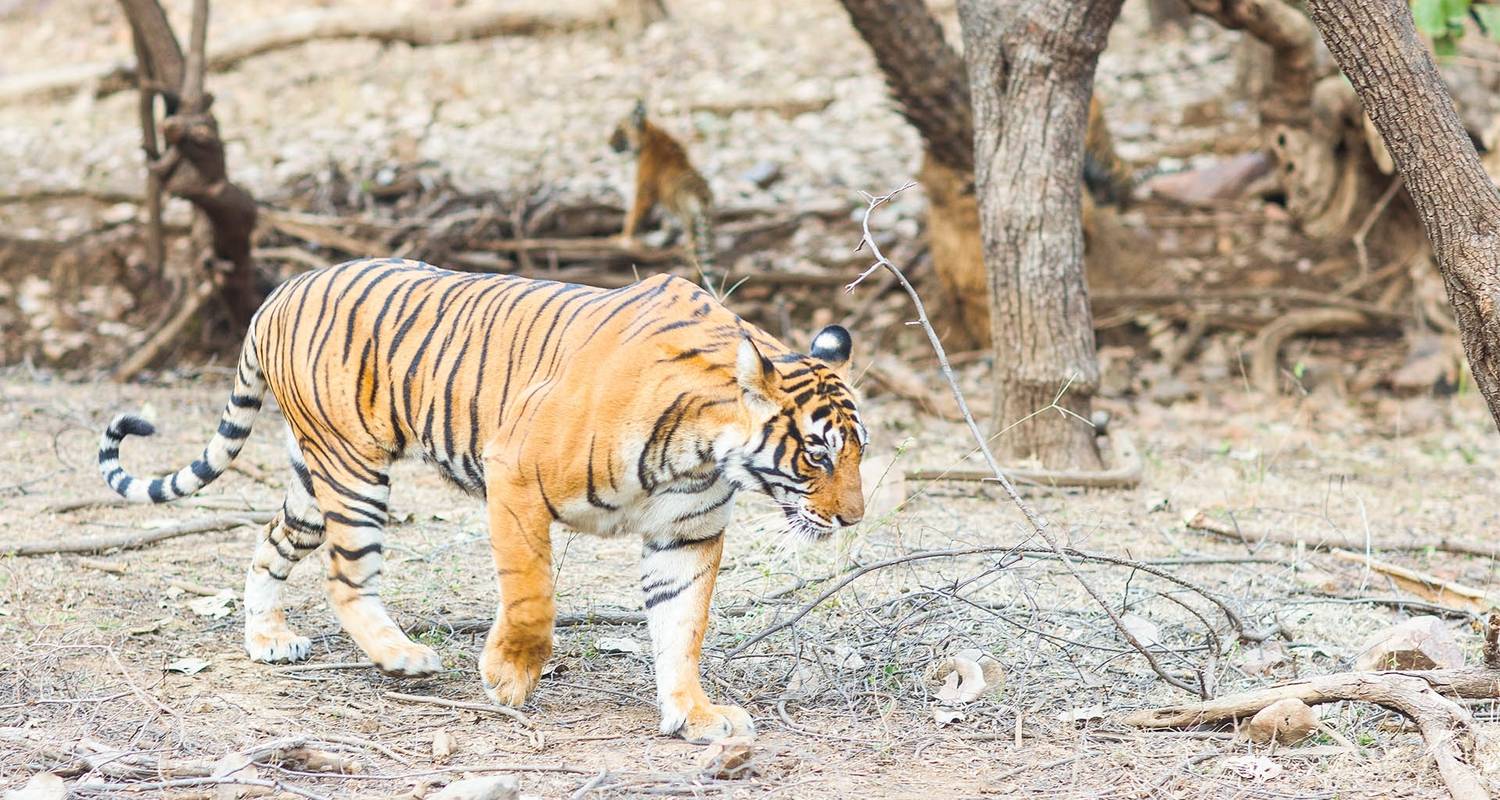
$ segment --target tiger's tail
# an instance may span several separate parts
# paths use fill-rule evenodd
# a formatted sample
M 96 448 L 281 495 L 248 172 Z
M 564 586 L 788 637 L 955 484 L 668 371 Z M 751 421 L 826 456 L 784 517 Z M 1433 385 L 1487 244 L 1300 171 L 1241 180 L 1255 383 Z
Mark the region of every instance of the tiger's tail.
M 700 204 L 695 209 L 691 216 L 692 255 L 705 288 L 717 296 L 723 290 L 721 276 L 717 270 L 717 261 L 714 247 L 712 226 L 709 217 L 712 209 Z
M 148 479 L 138 478 L 125 471 L 119 461 L 119 444 L 128 436 L 149 436 L 155 433 L 155 426 L 139 416 L 124 414 L 115 417 L 102 434 L 98 456 L 99 471 L 111 489 L 129 501 L 143 503 L 165 503 L 193 494 L 222 475 L 237 455 L 250 434 L 253 421 L 261 407 L 266 386 L 255 351 L 253 324 L 251 332 L 247 335 L 238 366 L 236 380 L 215 433 L 199 458 L 172 474 Z

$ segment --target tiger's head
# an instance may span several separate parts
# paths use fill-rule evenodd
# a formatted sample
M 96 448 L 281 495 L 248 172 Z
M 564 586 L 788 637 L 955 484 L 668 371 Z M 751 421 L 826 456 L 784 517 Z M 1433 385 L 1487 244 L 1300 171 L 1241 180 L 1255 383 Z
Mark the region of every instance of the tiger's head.
M 742 487 L 759 490 L 776 500 L 786 516 L 792 531 L 816 539 L 828 536 L 836 527 L 857 524 L 865 514 L 859 466 L 868 438 L 845 378 L 852 347 L 850 333 L 840 326 L 828 326 L 815 336 L 808 355 L 792 353 L 769 360 L 748 337 L 741 339 L 736 363 L 737 381 L 750 425 L 749 439 L 726 466 L 729 477 Z
M 644 101 L 638 101 L 630 114 L 619 122 L 613 131 L 609 139 L 609 146 L 616 153 L 639 152 L 646 125 L 646 109 Z

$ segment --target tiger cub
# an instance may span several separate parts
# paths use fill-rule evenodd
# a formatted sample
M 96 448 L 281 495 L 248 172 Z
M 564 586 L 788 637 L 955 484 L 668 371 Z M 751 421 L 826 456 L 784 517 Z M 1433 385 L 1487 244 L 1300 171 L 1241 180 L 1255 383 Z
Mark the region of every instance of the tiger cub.
M 97 464 L 110 488 L 131 501 L 161 503 L 191 495 L 221 475 L 241 450 L 269 388 L 286 423 L 290 471 L 283 508 L 260 535 L 245 582 L 245 647 L 253 661 L 292 662 L 309 658 L 311 642 L 288 627 L 281 602 L 284 583 L 296 563 L 327 543 L 329 597 L 344 630 L 381 670 L 396 675 L 430 675 L 443 666 L 436 651 L 408 639 L 378 600 L 392 462 L 405 454 L 423 456 L 450 482 L 487 503 L 490 545 L 500 589 L 500 607 L 478 663 L 483 686 L 495 703 L 519 706 L 533 690 L 551 653 L 555 613 L 550 532 L 554 525 L 604 536 L 641 536 L 641 590 L 653 646 L 661 731 L 700 743 L 754 732 L 744 709 L 711 703 L 700 684 L 699 665 L 711 597 L 735 496 L 745 490 L 772 496 L 795 533 L 817 540 L 864 515 L 859 465 L 868 437 L 845 376 L 853 342 L 845 329 L 830 325 L 801 355 L 739 318 L 702 289 L 682 278 L 660 275 L 614 290 L 510 276 L 450 272 L 414 261 L 362 260 L 299 275 L 282 284 L 257 312 L 245 339 L 233 388 L 214 435 L 200 457 L 171 475 L 139 479 L 120 466 L 119 449 L 124 437 L 152 435 L 154 426 L 136 416 L 118 415 L 102 435 Z
M 621 237 L 630 240 L 653 207 L 659 204 L 675 217 L 689 238 L 696 265 L 707 279 L 712 273 L 715 262 L 711 224 L 713 197 L 707 181 L 693 166 L 683 146 L 664 130 L 647 119 L 644 102 L 638 101 L 632 112 L 615 127 L 609 139 L 610 148 L 617 153 L 631 152 L 636 158 L 636 175 L 633 201 L 624 221 Z

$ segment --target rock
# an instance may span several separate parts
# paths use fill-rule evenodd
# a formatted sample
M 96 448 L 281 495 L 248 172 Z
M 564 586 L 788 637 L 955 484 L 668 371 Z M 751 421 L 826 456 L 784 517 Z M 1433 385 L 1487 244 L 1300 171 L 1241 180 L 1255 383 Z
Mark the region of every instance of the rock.
M 1355 660 L 1356 670 L 1412 670 L 1461 667 L 1464 663 L 1463 653 L 1447 626 L 1439 618 L 1432 616 L 1418 616 L 1376 634 L 1365 642 Z
M 762 160 L 757 162 L 739 176 L 741 180 L 752 184 L 765 190 L 782 178 L 782 169 L 779 163 L 766 160 Z
M 503 775 L 468 778 L 451 783 L 437 793 L 429 796 L 426 800 L 517 800 L 519 793 L 519 781 L 515 776 Z
M 1281 744 L 1295 744 L 1311 736 L 1319 728 L 1320 718 L 1315 710 L 1296 698 L 1287 698 L 1278 701 L 1261 710 L 1244 726 L 1240 729 L 1240 733 L 1251 741 L 1264 744 L 1274 742 Z
M 63 779 L 54 774 L 44 772 L 33 775 L 24 786 L 6 792 L 3 796 L 4 800 L 63 800 L 67 793 Z
M 1204 204 L 1211 201 L 1238 198 L 1251 184 L 1271 170 L 1273 163 L 1268 153 L 1253 152 L 1225 159 L 1209 167 L 1156 176 L 1145 182 L 1144 191 L 1151 197 L 1164 199 L 1188 205 Z
M 699 757 L 698 765 L 705 776 L 715 779 L 732 780 L 750 777 L 755 774 L 753 762 L 754 752 L 752 739 L 748 737 L 730 737 L 709 745 Z

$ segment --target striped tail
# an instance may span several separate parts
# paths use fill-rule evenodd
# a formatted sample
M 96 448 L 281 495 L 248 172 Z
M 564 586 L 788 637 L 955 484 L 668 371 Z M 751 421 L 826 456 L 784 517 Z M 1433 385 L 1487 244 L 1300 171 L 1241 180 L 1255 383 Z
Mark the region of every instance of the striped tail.
M 145 419 L 131 415 L 119 415 L 113 419 L 101 437 L 98 462 L 100 472 L 111 489 L 131 502 L 164 503 L 191 495 L 220 476 L 239 453 L 250 433 L 253 420 L 261 407 L 265 384 L 255 353 L 253 339 L 248 335 L 238 367 L 236 382 L 222 415 L 217 431 L 199 458 L 171 475 L 145 479 L 135 477 L 125 471 L 119 461 L 119 445 L 126 436 L 149 436 L 155 433 L 155 427 Z
M 711 210 L 704 204 L 697 207 L 691 218 L 693 257 L 705 288 L 717 296 L 722 290 L 720 276 L 715 268 L 716 264 L 712 229 L 709 217 Z

